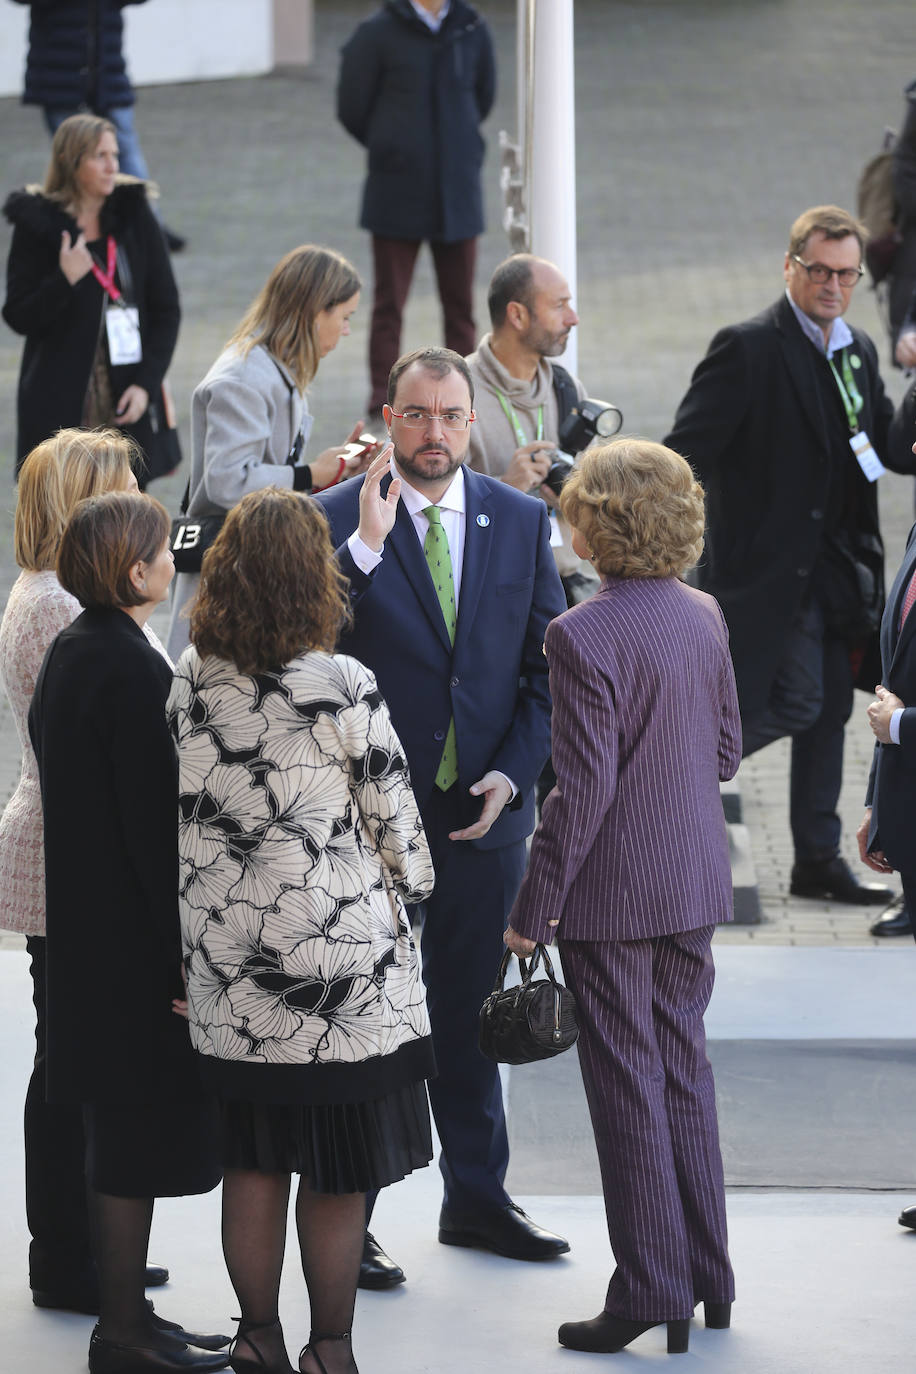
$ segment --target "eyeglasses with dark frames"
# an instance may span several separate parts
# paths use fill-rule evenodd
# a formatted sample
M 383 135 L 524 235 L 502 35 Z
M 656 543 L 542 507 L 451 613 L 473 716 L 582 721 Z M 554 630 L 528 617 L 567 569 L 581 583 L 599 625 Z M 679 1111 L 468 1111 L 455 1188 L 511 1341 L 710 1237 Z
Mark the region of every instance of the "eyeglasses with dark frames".
M 863 274 L 864 270 L 861 266 L 853 268 L 833 269 L 820 262 L 808 263 L 796 254 L 791 254 L 791 259 L 805 270 L 810 280 L 816 284 L 826 284 L 835 275 L 840 285 L 844 287 L 851 287 L 855 285 Z

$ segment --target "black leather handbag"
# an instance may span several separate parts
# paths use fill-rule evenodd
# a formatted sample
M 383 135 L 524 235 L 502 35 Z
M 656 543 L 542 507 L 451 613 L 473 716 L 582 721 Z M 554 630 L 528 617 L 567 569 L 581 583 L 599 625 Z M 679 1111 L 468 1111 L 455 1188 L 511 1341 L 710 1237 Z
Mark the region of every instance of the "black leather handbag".
M 182 514 L 171 521 L 170 543 L 176 572 L 200 573 L 204 554 L 219 534 L 226 517 L 226 512 L 216 515 L 189 517 L 185 512 L 187 501 L 187 490 L 182 505 Z
M 479 1016 L 479 1048 L 487 1058 L 503 1063 L 517 1065 L 554 1057 L 574 1045 L 579 1035 L 574 999 L 569 989 L 557 981 L 545 946 L 538 942 L 530 961 L 520 957 L 521 985 L 504 990 L 504 982 L 512 953 L 507 949 L 501 961 L 493 991 L 485 1000 Z M 534 981 L 534 973 L 542 962 L 546 978 Z

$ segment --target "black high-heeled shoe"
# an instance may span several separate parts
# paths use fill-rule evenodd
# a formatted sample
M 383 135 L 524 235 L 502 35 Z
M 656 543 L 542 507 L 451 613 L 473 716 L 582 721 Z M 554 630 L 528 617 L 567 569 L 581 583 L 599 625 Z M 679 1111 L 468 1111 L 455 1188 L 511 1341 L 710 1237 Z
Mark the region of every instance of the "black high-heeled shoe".
M 299 1357 L 300 1371 L 302 1358 L 307 1352 L 311 1354 L 319 1366 L 320 1374 L 328 1374 L 327 1369 L 315 1346 L 318 1341 L 349 1340 L 351 1336 L 351 1331 L 340 1333 L 332 1333 L 310 1332 L 309 1341 L 300 1352 Z
M 715 1302 L 705 1301 L 704 1306 L 704 1319 L 706 1328 L 713 1329 L 726 1329 L 730 1327 L 731 1310 L 732 1302 Z
M 667 1350 L 669 1354 L 688 1353 L 690 1318 L 664 1321 L 638 1321 L 622 1318 L 603 1311 L 598 1317 L 584 1321 L 563 1323 L 558 1330 L 558 1342 L 567 1348 L 598 1353 L 615 1353 L 623 1349 L 640 1335 L 656 1326 L 665 1325 L 667 1329 Z
M 256 1342 L 251 1339 L 253 1332 L 276 1329 L 279 1333 L 282 1343 L 282 1331 L 280 1322 L 277 1318 L 268 1322 L 256 1323 L 238 1319 L 238 1328 L 229 1352 L 229 1365 L 235 1374 L 295 1374 L 284 1348 L 282 1361 L 278 1363 L 269 1361 L 262 1353 Z M 236 1350 L 240 1340 L 244 1341 L 254 1353 L 254 1358 L 236 1355 Z

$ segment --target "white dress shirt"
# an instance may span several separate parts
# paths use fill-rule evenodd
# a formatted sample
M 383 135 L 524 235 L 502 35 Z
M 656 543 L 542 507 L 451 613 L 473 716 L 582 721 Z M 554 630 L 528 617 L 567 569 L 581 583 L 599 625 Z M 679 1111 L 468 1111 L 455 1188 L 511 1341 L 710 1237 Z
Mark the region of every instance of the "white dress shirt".
M 828 343 L 825 347 L 823 332 L 821 326 L 798 307 L 787 287 L 786 297 L 806 337 L 830 360 L 836 352 L 854 342 L 854 338 L 845 320 L 840 316 L 833 320 Z
M 411 518 L 422 548 L 430 522 L 422 510 L 432 504 L 438 504 L 441 514 L 441 522 L 448 541 L 451 560 L 456 610 L 458 611 L 463 564 L 466 518 L 466 497 L 463 465 L 458 468 L 449 487 L 437 503 L 433 503 L 402 477 L 392 457 L 391 464 L 392 477 L 401 479 L 400 499 Z M 384 547 L 377 553 L 368 547 L 354 530 L 346 543 L 356 566 L 366 575 L 370 575 L 382 562 Z M 517 795 L 518 787 L 506 774 L 501 774 L 506 780 L 511 790 L 510 802 Z
M 445 0 L 437 14 L 434 14 L 421 5 L 415 0 L 411 0 L 412 7 L 417 15 L 434 33 L 439 31 L 450 8 L 450 0 Z
M 447 538 L 451 560 L 456 609 L 459 605 L 465 538 L 465 491 L 463 466 L 458 468 L 450 485 L 438 503 L 432 503 L 428 497 L 412 486 L 401 474 L 392 457 L 391 464 L 392 477 L 400 478 L 402 486 L 400 499 L 411 518 L 422 548 L 430 524 L 422 510 L 432 504 L 439 504 L 442 526 Z M 356 531 L 348 538 L 348 547 L 356 565 L 367 576 L 381 563 L 384 549 L 377 553 L 364 544 Z

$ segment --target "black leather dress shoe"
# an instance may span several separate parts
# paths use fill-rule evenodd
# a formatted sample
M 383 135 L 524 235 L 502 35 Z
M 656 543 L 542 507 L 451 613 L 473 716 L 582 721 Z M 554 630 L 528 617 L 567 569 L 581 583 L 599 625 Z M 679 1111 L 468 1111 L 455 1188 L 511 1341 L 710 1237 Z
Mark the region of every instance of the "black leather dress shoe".
M 569 1251 L 570 1245 L 563 1237 L 539 1227 L 513 1202 L 501 1207 L 494 1207 L 471 1214 L 460 1214 L 448 1211 L 444 1205 L 440 1213 L 438 1238 L 441 1243 L 456 1246 L 486 1249 L 510 1258 L 528 1261 L 552 1259 Z
M 911 1229 L 916 1230 L 916 1205 L 912 1205 L 902 1210 L 897 1222 L 903 1226 Z
M 371 1234 L 366 1231 L 357 1287 L 370 1290 L 385 1290 L 406 1282 L 406 1276 L 402 1268 L 390 1258 Z
M 34 1305 L 44 1308 L 70 1311 L 97 1316 L 99 1312 L 99 1294 L 97 1280 L 94 1273 L 90 1276 L 66 1276 L 57 1282 L 32 1284 L 32 1298 Z M 145 1287 L 158 1287 L 168 1282 L 170 1272 L 164 1266 L 147 1265 L 145 1276 Z
M 96 1327 L 91 1336 L 88 1360 L 90 1374 L 212 1374 L 227 1367 L 229 1360 L 228 1352 L 205 1353 L 185 1345 L 164 1349 L 119 1344 L 100 1336 Z
M 902 896 L 898 900 L 892 903 L 884 913 L 870 926 L 870 934 L 879 938 L 899 936 L 913 935 L 913 927 L 910 913 Z
M 181 1343 L 211 1351 L 219 1351 L 230 1344 L 232 1337 L 228 1335 L 195 1333 L 186 1330 L 180 1324 L 167 1320 L 155 1312 L 151 1301 L 147 1300 L 152 1325 L 157 1329 L 168 1333 L 170 1337 Z
M 872 883 L 861 883 L 841 856 L 837 855 L 826 860 L 797 860 L 791 870 L 790 893 L 795 896 L 830 900 L 850 904 L 885 905 L 891 901 L 894 894 L 888 886 Z

